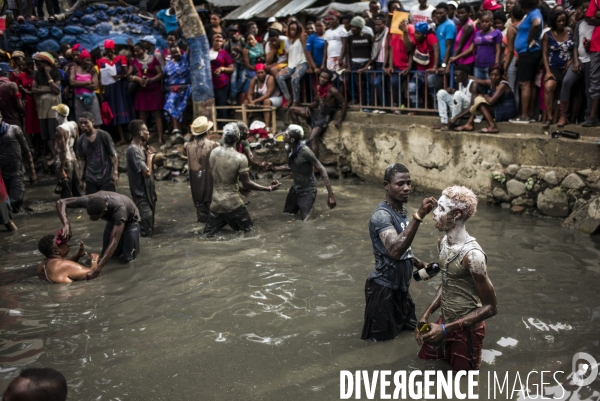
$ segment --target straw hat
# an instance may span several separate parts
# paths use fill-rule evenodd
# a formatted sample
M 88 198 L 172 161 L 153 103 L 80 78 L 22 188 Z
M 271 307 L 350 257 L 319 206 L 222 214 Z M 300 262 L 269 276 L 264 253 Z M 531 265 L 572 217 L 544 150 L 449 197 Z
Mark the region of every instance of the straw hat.
M 69 114 L 70 109 L 69 108 L 67 105 L 61 103 L 55 106 L 52 106 L 51 109 L 58 112 L 58 114 L 64 117 L 67 117 Z
M 192 135 L 197 136 L 205 133 L 213 127 L 213 123 L 204 116 L 200 116 L 194 120 L 191 126 Z

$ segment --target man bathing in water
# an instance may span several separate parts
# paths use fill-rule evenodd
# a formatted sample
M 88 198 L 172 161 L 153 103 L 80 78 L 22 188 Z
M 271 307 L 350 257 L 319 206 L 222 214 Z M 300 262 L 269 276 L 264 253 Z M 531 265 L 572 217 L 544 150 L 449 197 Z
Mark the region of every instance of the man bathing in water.
M 403 164 L 392 164 L 385 170 L 384 183 L 386 198 L 375 209 L 369 222 L 369 230 L 375 257 L 375 269 L 367 279 L 365 286 L 366 305 L 363 329 L 361 339 L 372 339 L 377 342 L 394 339 L 402 330 L 413 330 L 417 324 L 414 304 L 409 293 L 409 289 L 414 267 L 421 269 L 427 265 L 415 257 L 411 249 L 411 244 L 424 217 L 433 210 L 436 204 L 435 198 L 424 198 L 419 209 L 410 221 L 405 205 L 411 192 L 411 178 L 408 170 Z
M 275 167 L 273 171 L 291 171 L 293 174 L 293 184 L 289 191 L 284 208 L 284 213 L 296 214 L 300 210 L 303 222 L 308 219 L 316 199 L 317 191 L 317 182 L 314 173 L 314 167 L 318 170 L 322 177 L 328 192 L 327 203 L 328 207 L 332 209 L 336 206 L 336 202 L 326 169 L 319 161 L 311 150 L 306 146 L 302 140 L 304 133 L 303 129 L 299 125 L 291 124 L 287 129 L 284 135 L 284 140 L 288 154 L 288 164 L 283 166 Z
M 442 282 L 431 304 L 419 321 L 426 323 L 433 312 L 441 308 L 442 314 L 435 323 L 429 324 L 431 330 L 424 335 L 415 329 L 415 337 L 421 349 L 418 355 L 421 359 L 434 360 L 444 359 L 451 365 L 454 371 L 467 370 L 476 370 L 480 368 L 483 344 L 486 328 L 484 320 L 497 314 L 497 306 L 494 288 L 487 274 L 486 255 L 474 237 L 470 237 L 465 227 L 466 221 L 475 214 L 478 200 L 472 191 L 462 186 L 453 186 L 444 190 L 433 215 L 437 230 L 447 233 L 438 242 L 442 272 Z
M 40 278 L 51 283 L 70 283 L 73 281 L 94 279 L 99 276 L 102 268 L 98 263 L 99 255 L 95 253 L 89 254 L 91 268 L 88 268 L 78 263 L 81 258 L 86 255 L 84 243 L 80 242 L 78 251 L 74 256 L 67 258 L 71 248 L 67 241 L 62 238 L 61 231 L 59 231 L 58 235 L 50 234 L 43 237 L 38 243 L 38 250 L 46 257 L 39 265 L 37 269 L 37 273 Z
M 57 212 L 63 225 L 62 238 L 68 241 L 71 237 L 71 226 L 67 216 L 67 208 L 76 209 L 86 209 L 91 221 L 96 221 L 101 219 L 106 221 L 103 239 L 102 256 L 98 264 L 100 270 L 113 255 L 122 256 L 125 263 L 133 261 L 140 252 L 139 240 L 140 234 L 140 214 L 134 202 L 128 197 L 114 192 L 100 191 L 93 194 L 75 198 L 60 199 L 56 203 Z
M 336 110 L 336 102 L 342 103 L 342 111 L 340 117 L 334 124 L 336 128 L 340 128 L 348 107 L 348 102 L 332 84 L 331 81 L 333 73 L 328 70 L 323 70 L 319 75 L 318 96 L 316 96 L 314 102 L 306 107 L 291 107 L 289 111 L 292 121 L 297 124 L 298 122 L 298 117 L 302 117 L 308 121 L 312 127 L 312 131 L 308 140 L 310 147 L 317 158 L 319 153 L 318 150 L 317 139 L 327 127 Z

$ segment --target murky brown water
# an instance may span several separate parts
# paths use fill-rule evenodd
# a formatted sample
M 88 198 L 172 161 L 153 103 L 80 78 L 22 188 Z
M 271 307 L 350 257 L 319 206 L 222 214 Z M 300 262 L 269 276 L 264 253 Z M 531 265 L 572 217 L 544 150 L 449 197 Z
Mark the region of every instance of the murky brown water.
M 111 262 L 98 280 L 67 285 L 46 285 L 35 277 L 35 268 L 41 257 L 37 250 L 37 239 L 61 227 L 55 211 L 16 217 L 20 231 L 13 235 L 0 232 L 0 390 L 25 366 L 52 366 L 66 375 L 72 400 L 339 400 L 340 370 L 389 370 L 446 369 L 446 364 L 420 361 L 412 332 L 401 334 L 396 340 L 377 344 L 360 340 L 364 304 L 363 285 L 374 264 L 367 226 L 370 213 L 383 197 L 382 187 L 337 180 L 334 187 L 339 206 L 331 212 L 326 209 L 324 192 L 319 192 L 315 219 L 303 224 L 280 213 L 290 181 L 284 179 L 283 192 L 253 194 L 249 209 L 258 229 L 251 235 L 225 240 L 200 240 L 188 184 L 158 183 L 159 197 L 156 237 L 142 240 L 142 255 L 130 266 Z M 600 360 L 600 307 L 598 289 L 600 274 L 600 243 L 587 236 L 562 228 L 558 221 L 516 216 L 496 207 L 481 205 L 478 213 L 468 224 L 468 232 L 477 238 L 489 257 L 489 274 L 497 291 L 499 315 L 488 321 L 482 377 L 489 370 L 526 374 L 531 370 L 571 371 L 571 358 L 577 351 L 587 352 Z M 100 251 L 103 224 L 89 221 L 84 212 L 70 211 L 75 239 L 83 239 L 93 251 Z M 424 261 L 436 260 L 435 242 L 438 236 L 430 218 L 421 227 L 412 249 Z M 430 302 L 440 278 L 424 283 L 412 283 L 411 290 L 419 315 Z M 599 379 L 590 386 L 570 391 L 563 399 L 600 399 Z M 50 183 L 26 194 L 28 200 L 54 199 Z M 417 207 L 422 195 L 411 197 L 411 210 Z M 129 191 L 123 179 L 119 191 Z

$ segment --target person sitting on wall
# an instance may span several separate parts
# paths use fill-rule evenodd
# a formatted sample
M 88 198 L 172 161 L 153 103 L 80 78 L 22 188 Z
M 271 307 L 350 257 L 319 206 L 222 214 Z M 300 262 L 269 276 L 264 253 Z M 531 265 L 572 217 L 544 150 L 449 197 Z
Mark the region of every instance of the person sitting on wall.
M 335 127 L 340 129 L 348 107 L 348 102 L 336 88 L 331 83 L 333 72 L 329 70 L 322 70 L 319 76 L 319 84 L 317 88 L 318 94 L 315 98 L 314 102 L 306 107 L 290 107 L 290 113 L 291 119 L 294 123 L 298 123 L 298 116 L 306 119 L 312 127 L 312 131 L 308 141 L 311 149 L 317 158 L 319 154 L 317 140 L 321 134 L 327 127 L 336 110 L 337 101 L 342 104 L 342 111 L 339 118 L 335 123 Z
M 43 261 L 38 264 L 37 273 L 40 278 L 50 283 L 71 283 L 72 281 L 87 280 L 93 279 L 98 277 L 102 269 L 102 265 L 98 265 L 99 255 L 95 253 L 89 255 L 91 266 L 89 269 L 78 262 L 86 254 L 84 242 L 80 241 L 78 251 L 74 256 L 67 258 L 71 248 L 67 241 L 62 238 L 62 233 L 59 229 L 58 235 L 50 234 L 43 236 L 38 243 L 38 249 L 45 257 Z
M 458 89 L 450 88 L 440 89 L 437 94 L 439 113 L 441 125 L 431 127 L 432 129 L 446 131 L 451 130 L 456 126 L 459 119 L 465 117 L 469 114 L 475 98 L 479 93 L 479 85 L 473 80 L 469 78 L 469 72 L 468 67 L 461 65 L 456 65 L 454 75 L 455 81 L 458 85 Z M 449 121 L 447 110 L 449 107 L 451 111 L 451 118 Z

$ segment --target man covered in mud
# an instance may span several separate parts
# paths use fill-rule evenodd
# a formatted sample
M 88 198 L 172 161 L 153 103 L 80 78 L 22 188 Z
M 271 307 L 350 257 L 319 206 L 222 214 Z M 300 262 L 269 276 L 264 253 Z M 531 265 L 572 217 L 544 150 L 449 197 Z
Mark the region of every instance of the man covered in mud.
M 247 191 L 266 191 L 271 192 L 278 189 L 281 184 L 277 181 L 272 181 L 271 185 L 267 187 L 259 185 L 250 180 L 249 175 L 248 160 L 246 156 L 237 152 L 236 148 L 240 138 L 240 134 L 237 124 L 229 123 L 223 127 L 224 146 L 213 149 L 210 155 L 209 161 L 214 183 L 211 206 L 207 224 L 205 225 L 203 235 L 208 237 L 213 236 L 219 232 L 227 225 L 236 231 L 249 232 L 254 226 L 240 195 L 239 186 L 240 181 Z
M 348 107 L 348 102 L 336 88 L 332 84 L 333 71 L 323 70 L 319 75 L 319 82 L 317 88 L 318 96 L 316 96 L 314 102 L 306 107 L 291 107 L 289 112 L 291 118 L 294 123 L 298 123 L 298 116 L 306 119 L 312 127 L 312 131 L 308 140 L 310 147 L 317 158 L 319 154 L 317 140 L 321 134 L 327 127 L 336 110 L 338 101 L 342 106 L 342 111 L 340 117 L 334 124 L 336 128 L 340 128 Z
M 475 214 L 478 200 L 475 194 L 464 186 L 447 187 L 443 192 L 433 216 L 437 229 L 446 233 L 438 242 L 438 247 L 442 272 L 442 282 L 431 304 L 418 321 L 426 323 L 433 312 L 441 308 L 441 315 L 436 322 L 429 324 L 431 330 L 423 335 L 417 328 L 414 335 L 421 349 L 418 355 L 421 359 L 434 360 L 446 360 L 455 371 L 480 369 L 486 326 L 484 320 L 497 314 L 497 306 L 494 288 L 487 274 L 487 257 L 474 237 L 469 235 L 465 227 L 466 221 Z
M 183 153 L 188 159 L 190 183 L 192 197 L 197 214 L 197 222 L 207 222 L 210 211 L 210 207 L 213 190 L 213 179 L 210 166 L 209 159 L 211 151 L 220 145 L 216 142 L 212 141 L 207 138 L 207 132 L 213 127 L 213 123 L 203 116 L 195 119 L 191 126 L 191 131 L 193 138 L 189 142 L 185 143 Z
M 62 239 L 69 241 L 72 232 L 70 223 L 67 217 L 67 208 L 76 209 L 86 209 L 91 221 L 105 220 L 106 224 L 103 236 L 103 245 L 101 255 L 98 265 L 100 269 L 114 256 L 122 256 L 124 263 L 132 262 L 140 252 L 139 240 L 140 232 L 140 216 L 137 207 L 129 197 L 111 191 L 100 191 L 93 194 L 75 198 L 60 199 L 56 203 L 57 212 L 63 225 L 62 232 Z
M 62 187 L 60 194 L 61 198 L 77 197 L 82 195 L 81 188 L 79 168 L 73 146 L 76 144 L 79 137 L 79 129 L 76 122 L 67 120 L 70 111 L 69 107 L 62 103 L 52 107 L 56 114 L 57 126 L 55 133 L 55 162 L 57 177 Z
M 263 170 L 269 165 L 267 162 L 258 162 L 255 160 L 251 150 L 250 143 L 248 140 L 249 130 L 248 126 L 242 121 L 235 122 L 236 123 L 240 132 L 240 141 L 238 142 L 237 149 L 238 152 L 244 154 L 247 158 L 250 166 Z M 219 142 L 222 147 L 225 144 L 222 138 Z
M 291 123 L 284 134 L 284 140 L 288 157 L 288 164 L 283 166 L 275 167 L 273 171 L 291 171 L 293 174 L 293 184 L 288 193 L 284 208 L 284 213 L 295 214 L 300 211 L 302 220 L 306 221 L 309 217 L 316 199 L 317 191 L 317 183 L 314 172 L 314 167 L 318 170 L 324 182 L 328 192 L 327 204 L 330 209 L 336 207 L 336 202 L 326 169 L 319 161 L 311 150 L 305 144 L 302 140 L 304 135 L 303 127 Z
M 39 265 L 37 269 L 37 274 L 41 279 L 51 283 L 70 283 L 73 281 L 86 280 L 90 280 L 99 276 L 102 266 L 98 266 L 99 256 L 96 252 L 89 255 L 91 267 L 87 268 L 79 263 L 79 260 L 86 255 L 84 243 L 80 241 L 78 252 L 68 259 L 68 257 L 71 247 L 62 237 L 60 229 L 58 235 L 50 234 L 42 237 L 38 243 L 38 250 L 46 257 Z
M 152 237 L 154 226 L 154 217 L 156 208 L 157 198 L 152 170 L 153 168 L 153 159 L 156 153 L 155 149 L 148 145 L 149 131 L 146 125 L 142 120 L 137 119 L 130 122 L 128 128 L 133 137 L 132 141 L 126 152 L 128 182 L 132 198 L 140 214 L 140 222 L 141 230 L 140 235 L 143 237 Z
M 426 264 L 415 257 L 412 252 L 411 245 L 423 218 L 432 211 L 437 201 L 433 198 L 424 198 L 420 207 L 410 220 L 405 206 L 411 191 L 411 178 L 408 170 L 404 165 L 397 163 L 387 167 L 384 177 L 384 186 L 387 197 L 375 209 L 369 221 L 369 230 L 375 257 L 375 269 L 367 279 L 365 286 L 366 305 L 363 329 L 361 339 L 371 339 L 376 342 L 394 339 L 403 330 L 414 330 L 417 324 L 415 306 L 409 293 L 409 288 L 414 268 L 425 268 Z

